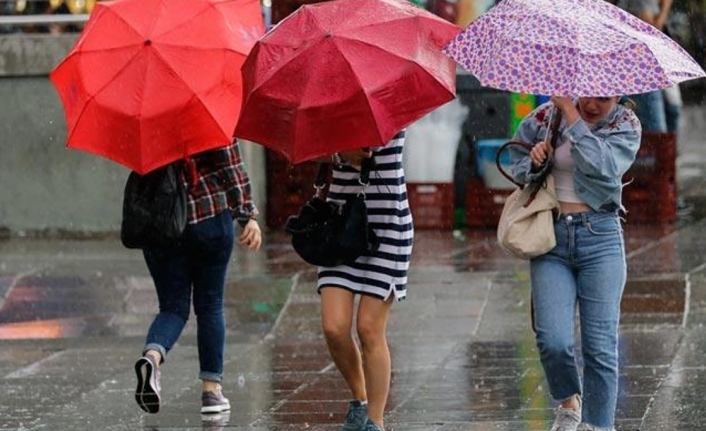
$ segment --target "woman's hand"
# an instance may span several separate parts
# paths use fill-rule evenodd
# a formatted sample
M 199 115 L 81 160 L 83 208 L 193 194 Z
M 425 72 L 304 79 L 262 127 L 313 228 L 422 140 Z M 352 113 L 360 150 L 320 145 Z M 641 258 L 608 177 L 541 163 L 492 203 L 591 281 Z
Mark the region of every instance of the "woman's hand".
M 541 141 L 533 146 L 530 152 L 530 157 L 532 161 L 533 166 L 536 168 L 540 167 L 547 159 L 553 151 L 551 145 L 545 141 Z
M 343 162 L 347 162 L 355 166 L 361 166 L 363 159 L 371 158 L 373 154 L 371 148 L 362 148 L 348 151 L 340 152 L 339 154 Z
M 256 251 L 260 248 L 262 241 L 261 231 L 259 225 L 255 219 L 250 219 L 245 226 L 242 233 L 238 239 L 240 244 L 246 246 L 251 250 Z
M 579 112 L 576 107 L 573 100 L 567 97 L 552 96 L 551 101 L 561 112 L 566 124 L 569 125 L 573 124 L 580 116 Z

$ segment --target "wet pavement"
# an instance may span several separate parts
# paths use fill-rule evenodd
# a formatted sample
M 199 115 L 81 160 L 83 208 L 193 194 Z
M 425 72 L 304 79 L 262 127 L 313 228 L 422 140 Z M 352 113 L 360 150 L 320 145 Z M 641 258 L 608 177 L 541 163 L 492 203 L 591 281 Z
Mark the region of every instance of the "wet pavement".
M 124 249 L 116 238 L 93 241 L 14 239 L 0 241 L 0 430 L 298 430 L 331 431 L 339 429 L 348 393 L 329 357 L 320 331 L 314 270 L 292 253 L 283 232 L 267 232 L 265 248 L 255 255 L 236 249 L 229 272 L 226 299 L 228 334 L 225 392 L 234 408 L 227 415 L 201 416 L 194 319 L 163 367 L 163 411 L 156 415 L 143 414 L 134 401 L 134 364 L 157 305 L 152 284 L 139 252 Z M 491 431 L 548 430 L 554 414 L 528 320 L 528 264 L 505 255 L 496 247 L 493 230 L 469 230 L 464 241 L 454 239 L 448 231 L 418 231 L 409 282 L 409 299 L 394 305 L 388 332 L 393 361 L 393 379 L 386 417 L 388 431 Z M 706 216 L 706 181 L 703 170 L 706 148 L 700 148 L 703 129 L 691 128 L 680 146 L 679 179 L 685 197 L 696 206 L 693 214 L 670 225 L 625 225 L 629 270 L 620 334 L 621 376 L 616 428 L 622 431 L 706 431 L 706 411 L 700 405 L 706 385 Z M 696 123 L 703 120 L 704 110 L 685 112 Z

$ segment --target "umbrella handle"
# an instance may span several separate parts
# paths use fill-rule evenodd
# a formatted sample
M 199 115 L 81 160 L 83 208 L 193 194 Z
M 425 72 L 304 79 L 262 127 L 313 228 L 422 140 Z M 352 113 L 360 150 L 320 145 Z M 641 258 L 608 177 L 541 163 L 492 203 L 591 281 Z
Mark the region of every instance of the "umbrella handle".
M 502 152 L 507 148 L 514 145 L 522 147 L 529 151 L 533 148 L 533 145 L 519 141 L 508 141 L 499 148 L 496 154 L 496 166 L 500 173 L 511 182 L 521 188 L 523 188 L 527 185 L 518 182 L 502 168 L 500 161 Z M 550 128 L 547 132 L 547 134 L 551 133 L 550 137 L 550 144 L 553 151 L 556 147 L 559 135 L 559 128 L 561 123 L 562 117 L 561 111 L 555 107 L 550 118 Z M 537 182 L 543 182 L 544 178 Z
M 559 135 L 559 129 L 561 122 L 562 118 L 562 114 L 559 108 L 555 107 L 553 111 L 552 119 L 550 128 L 551 130 L 551 134 L 550 143 L 553 151 L 556 147 L 557 142 Z

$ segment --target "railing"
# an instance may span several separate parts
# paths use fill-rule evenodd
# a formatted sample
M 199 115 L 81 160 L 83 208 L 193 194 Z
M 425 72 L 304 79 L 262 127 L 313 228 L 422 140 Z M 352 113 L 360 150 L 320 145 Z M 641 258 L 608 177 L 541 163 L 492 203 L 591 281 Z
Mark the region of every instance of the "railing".
M 21 25 L 44 24 L 75 24 L 84 23 L 88 20 L 89 14 L 47 14 L 45 15 L 0 15 L 0 25 Z

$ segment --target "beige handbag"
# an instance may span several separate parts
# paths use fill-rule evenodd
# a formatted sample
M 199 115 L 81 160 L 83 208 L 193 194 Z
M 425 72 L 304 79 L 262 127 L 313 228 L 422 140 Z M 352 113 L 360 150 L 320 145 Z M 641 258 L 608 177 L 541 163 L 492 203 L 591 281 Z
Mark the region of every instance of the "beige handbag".
M 554 186 L 554 180 L 550 172 L 551 166 L 547 167 L 545 176 L 535 183 L 527 184 L 520 184 L 504 171 L 500 162 L 501 154 L 504 149 L 514 145 L 531 150 L 532 145 L 523 142 L 511 141 L 502 146 L 498 151 L 496 157 L 496 165 L 501 173 L 518 187 L 507 199 L 504 205 L 498 225 L 497 232 L 498 243 L 502 249 L 516 257 L 523 259 L 530 259 L 547 253 L 557 245 L 554 230 L 554 211 L 559 209 L 559 204 L 556 198 Z M 552 122 L 551 146 L 555 149 L 561 115 L 557 109 Z
M 516 257 L 524 259 L 529 259 L 547 253 L 556 246 L 553 211 L 559 207 L 554 191 L 554 181 L 552 176 L 548 175 L 543 183 L 535 186 L 529 185 L 522 188 L 518 187 L 507 199 L 502 211 L 497 230 L 497 237 L 498 243 L 502 249 Z

